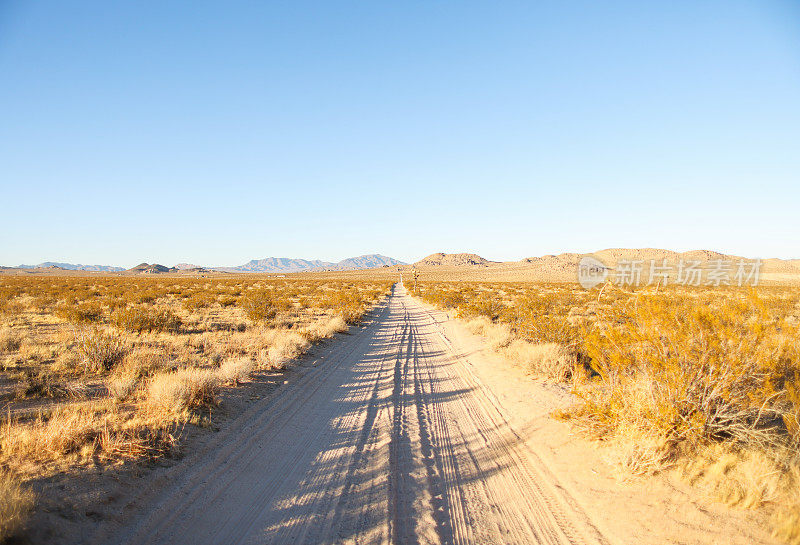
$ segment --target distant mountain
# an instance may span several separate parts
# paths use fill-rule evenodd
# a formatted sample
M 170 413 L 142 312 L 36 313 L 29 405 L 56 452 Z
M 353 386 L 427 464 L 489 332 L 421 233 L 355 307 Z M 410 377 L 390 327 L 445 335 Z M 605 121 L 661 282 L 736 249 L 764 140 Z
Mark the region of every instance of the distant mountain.
M 370 254 L 346 259 L 341 261 L 336 264 L 336 268 L 341 270 L 364 269 L 378 268 L 383 267 L 399 265 L 403 265 L 406 264 L 396 259 L 378 254 Z
M 129 269 L 119 267 L 103 265 L 87 265 L 56 262 L 46 262 L 36 265 L 20 265 L 14 268 L 25 269 L 36 269 L 73 270 L 103 272 L 129 272 L 143 274 L 151 274 L 181 272 L 209 272 L 214 270 L 226 272 L 281 273 L 304 272 L 328 270 L 349 270 L 377 268 L 405 264 L 399 260 L 378 254 L 369 254 L 345 259 L 337 263 L 318 260 L 313 260 L 269 257 L 264 259 L 250 261 L 244 265 L 229 267 L 206 267 L 189 263 L 179 263 L 173 267 L 169 267 L 159 264 L 142 263 Z
M 215 267 L 216 270 L 231 272 L 285 273 L 318 271 L 323 270 L 345 270 L 366 269 L 405 264 L 398 260 L 377 254 L 370 254 L 346 259 L 336 263 L 317 260 L 312 260 L 270 257 L 258 260 L 252 260 L 243 265 L 234 267 Z
M 76 264 L 57 262 L 45 262 L 37 265 L 20 265 L 15 268 L 25 269 L 48 268 L 52 269 L 75 270 L 101 272 L 118 272 L 126 270 L 121 267 L 110 266 L 106 265 L 90 265 Z
M 134 272 L 144 274 L 155 274 L 171 272 L 176 272 L 179 270 L 174 267 L 168 267 L 158 264 L 154 264 L 142 263 L 128 270 L 128 272 Z
M 493 262 L 475 254 L 465 253 L 448 254 L 440 252 L 432 254 L 414 264 L 417 266 L 458 266 L 481 265 L 487 265 Z

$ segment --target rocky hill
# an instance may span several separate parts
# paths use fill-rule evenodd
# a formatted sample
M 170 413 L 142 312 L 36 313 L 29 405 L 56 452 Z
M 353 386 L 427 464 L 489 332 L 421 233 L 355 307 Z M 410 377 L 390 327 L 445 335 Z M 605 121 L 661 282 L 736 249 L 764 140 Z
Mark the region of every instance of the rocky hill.
M 142 263 L 128 270 L 128 272 L 133 272 L 143 274 L 156 274 L 163 273 L 176 272 L 179 270 L 174 267 L 168 267 L 158 264 L 154 264 Z
M 467 253 L 461 253 L 449 254 L 440 252 L 432 254 L 415 263 L 414 266 L 471 266 L 480 265 L 484 266 L 493 263 L 475 254 Z

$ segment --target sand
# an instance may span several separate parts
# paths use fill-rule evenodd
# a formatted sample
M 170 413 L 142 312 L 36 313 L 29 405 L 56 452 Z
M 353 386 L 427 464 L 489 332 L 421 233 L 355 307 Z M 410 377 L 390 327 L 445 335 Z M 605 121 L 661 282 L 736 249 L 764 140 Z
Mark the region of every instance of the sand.
M 115 516 L 102 522 L 88 541 L 96 543 L 420 543 L 515 543 L 584 544 L 628 543 L 745 544 L 773 543 L 753 514 L 725 509 L 699 497 L 697 492 L 661 477 L 623 483 L 603 459 L 603 450 L 571 434 L 569 428 L 548 415 L 573 401 L 564 387 L 535 381 L 491 351 L 458 322 L 408 296 L 399 285 L 393 295 L 377 309 L 365 325 L 312 352 L 300 366 L 305 370 L 240 414 L 178 464 L 160 472 L 157 478 L 143 477 L 135 490 L 127 482 L 120 485 Z

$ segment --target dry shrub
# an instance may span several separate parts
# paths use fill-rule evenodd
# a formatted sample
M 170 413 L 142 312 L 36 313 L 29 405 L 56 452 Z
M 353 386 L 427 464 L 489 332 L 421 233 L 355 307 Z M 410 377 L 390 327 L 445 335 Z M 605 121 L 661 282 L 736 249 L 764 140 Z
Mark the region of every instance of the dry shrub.
M 503 349 L 509 346 L 514 339 L 514 336 L 510 326 L 507 324 L 495 324 L 490 322 L 483 328 L 485 338 L 492 349 L 497 350 Z
M 66 389 L 58 383 L 52 375 L 46 370 L 40 370 L 26 369 L 24 372 L 24 377 L 17 385 L 15 389 L 15 394 L 17 399 L 22 399 L 40 397 L 54 397 L 66 394 Z
M 18 331 L 10 327 L 7 326 L 0 328 L 0 351 L 5 352 L 16 352 L 20 347 L 23 340 L 23 335 Z
M 261 365 L 267 368 L 276 369 L 284 369 L 288 362 L 298 357 L 304 353 L 310 345 L 309 341 L 303 336 L 296 332 L 285 330 L 275 330 L 276 334 L 273 338 L 271 346 L 262 354 Z
M 248 318 L 254 322 L 270 320 L 274 318 L 277 314 L 277 307 L 270 292 L 262 289 L 253 291 L 249 293 L 241 299 L 240 304 Z
M 504 351 L 508 357 L 519 364 L 529 373 L 546 377 L 561 382 L 567 381 L 572 375 L 576 365 L 575 355 L 562 345 L 556 343 L 534 344 L 518 339 L 511 342 Z
M 800 373 L 796 373 L 785 385 L 786 395 L 783 405 L 783 420 L 792 443 L 795 447 L 800 448 Z
M 238 357 L 236 358 L 230 358 L 224 361 L 217 372 L 217 376 L 222 383 L 233 384 L 237 385 L 241 382 L 247 379 L 256 366 L 250 357 Z
M 72 350 L 67 347 L 67 349 L 61 350 L 53 363 L 52 370 L 59 373 L 74 373 L 81 372 L 83 368 L 83 359 L 77 350 Z
M 219 379 L 213 371 L 205 369 L 186 368 L 173 372 L 156 374 L 148 383 L 145 403 L 150 408 L 171 413 L 179 413 L 188 409 L 215 405 L 219 384 Z
M 130 375 L 139 378 L 150 376 L 169 365 L 169 356 L 161 349 L 142 346 L 137 346 L 126 353 L 118 365 L 115 370 L 122 375 Z
M 792 505 L 779 507 L 774 514 L 772 518 L 773 536 L 783 540 L 792 545 L 800 545 L 800 501 L 796 500 Z
M 4 470 L 0 475 L 0 543 L 18 533 L 24 525 L 34 505 L 34 496 L 32 492 L 22 486 L 18 479 Z
M 139 333 L 158 331 L 170 332 L 174 333 L 178 331 L 182 324 L 181 320 L 175 313 L 168 309 L 159 309 L 150 307 L 138 306 L 115 310 L 111 318 L 112 323 L 118 328 L 129 331 Z
M 485 317 L 477 317 L 469 320 L 465 322 L 465 325 L 470 332 L 476 335 L 484 335 L 486 331 L 492 324 L 491 320 Z
M 370 298 L 375 296 L 369 293 L 363 294 L 357 289 L 349 288 L 345 288 L 328 293 L 318 302 L 321 308 L 334 310 L 347 324 L 356 324 L 360 322 L 369 302 Z
M 343 317 L 339 316 L 336 316 L 323 320 L 315 322 L 303 329 L 301 332 L 310 342 L 315 342 L 321 339 L 329 338 L 338 333 L 342 333 L 348 331 L 348 326 Z
M 465 322 L 467 329 L 474 334 L 484 337 L 489 345 L 495 350 L 499 350 L 508 346 L 515 338 L 511 329 L 507 324 L 495 324 L 492 320 L 485 316 L 477 316 Z
M 495 324 L 487 316 L 480 316 L 466 321 L 466 326 L 472 333 L 483 336 L 491 347 L 522 367 L 529 373 L 560 381 L 565 381 L 571 378 L 576 365 L 576 357 L 574 353 L 562 345 L 555 343 L 536 344 L 517 338 L 508 324 Z
M 87 370 L 94 372 L 108 371 L 122 359 L 128 348 L 124 339 L 96 328 L 79 332 L 76 337 L 77 351 L 80 355 Z
M 592 367 L 601 375 L 605 388 L 585 392 L 592 400 L 598 417 L 615 421 L 621 427 L 629 426 L 663 435 L 672 441 L 698 443 L 710 440 L 731 440 L 767 447 L 784 440 L 785 431 L 781 421 L 786 409 L 785 370 L 775 368 L 798 363 L 781 362 L 781 356 L 765 334 L 764 325 L 773 322 L 756 308 L 737 302 L 716 303 L 717 308 L 706 308 L 693 301 L 653 296 L 639 299 L 634 309 L 615 309 L 603 322 L 586 333 L 586 350 L 592 360 Z
M 59 306 L 55 311 L 56 315 L 70 322 L 78 324 L 86 324 L 101 321 L 104 314 L 103 306 L 95 302 L 88 302 L 90 303 L 70 304 Z
M 484 316 L 493 321 L 497 320 L 502 313 L 506 311 L 506 306 L 497 298 L 489 294 L 480 294 L 470 300 L 466 300 L 463 306 L 467 314 L 480 316 Z M 448 303 L 453 304 L 451 299 Z
M 651 474 L 677 465 L 685 477 L 727 504 L 747 508 L 779 506 L 773 519 L 776 535 L 800 544 L 800 350 L 797 311 L 800 307 L 800 291 L 793 288 L 758 289 L 661 287 L 657 290 L 598 289 L 588 293 L 565 285 L 503 285 L 444 283 L 423 286 L 420 291 L 425 300 L 446 308 L 456 307 L 460 316 L 478 316 L 467 324 L 472 331 L 490 338 L 489 342 L 531 370 L 561 380 L 572 380 L 580 402 L 558 415 L 591 436 L 613 442 L 613 461 L 626 474 Z
M 624 435 L 618 434 L 613 440 L 605 442 L 608 446 L 602 458 L 608 462 L 611 467 L 616 469 L 617 476 L 623 480 L 628 480 L 634 476 L 642 476 L 653 475 L 665 470 L 672 468 L 676 465 L 679 453 L 674 446 L 663 438 L 654 435 L 632 434 Z M 553 415 L 567 419 L 574 414 L 567 410 Z
M 27 467 L 31 464 L 68 464 L 81 463 L 92 459 L 109 460 L 115 458 L 136 458 L 142 456 L 155 456 L 173 451 L 176 441 L 171 422 L 160 420 L 146 420 L 116 411 L 113 405 L 96 403 L 89 407 L 59 408 L 49 415 L 43 415 L 33 422 L 21 423 L 5 419 L 0 430 L 0 450 L 4 464 Z
M 136 388 L 138 380 L 136 375 L 128 374 L 123 374 L 110 377 L 106 382 L 106 387 L 109 394 L 114 400 L 119 402 L 127 399 L 132 395 Z
M 210 307 L 215 301 L 211 294 L 205 293 L 198 294 L 195 294 L 183 300 L 183 307 L 190 311 L 194 311 L 200 309 L 204 309 Z
M 705 490 L 713 499 L 734 507 L 751 508 L 774 505 L 785 508 L 800 509 L 800 469 L 796 464 L 788 463 L 786 456 L 775 456 L 776 453 L 728 443 L 716 443 L 697 450 L 691 458 L 682 458 L 678 466 L 681 475 L 690 482 Z

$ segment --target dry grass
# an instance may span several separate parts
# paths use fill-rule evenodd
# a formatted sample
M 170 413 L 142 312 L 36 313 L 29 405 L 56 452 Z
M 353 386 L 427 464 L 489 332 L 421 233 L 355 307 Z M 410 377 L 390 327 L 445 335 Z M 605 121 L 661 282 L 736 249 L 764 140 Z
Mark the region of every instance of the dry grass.
M 0 276 L 0 378 L 10 385 L 1 395 L 6 413 L 0 416 L 0 468 L 11 469 L 21 482 L 59 472 L 76 472 L 88 464 L 111 464 L 124 460 L 139 460 L 174 454 L 186 427 L 200 423 L 194 414 L 216 407 L 221 389 L 238 386 L 261 368 L 274 372 L 288 366 L 313 343 L 343 331 L 389 291 L 390 283 L 278 279 L 250 276 L 203 279 L 164 277 L 119 277 L 92 275 L 32 277 Z M 0 506 L 0 535 L 20 529 L 31 501 L 24 489 L 8 483 L 0 476 L 2 495 Z
M 716 500 L 735 507 L 772 511 L 776 534 L 797 544 L 800 533 L 800 453 L 800 289 L 787 287 L 753 288 L 710 287 L 625 290 L 612 286 L 585 291 L 566 284 L 503 284 L 425 283 L 419 290 L 423 299 L 466 318 L 470 329 L 486 337 L 491 346 L 534 374 L 571 383 L 581 402 L 559 415 L 590 436 L 614 445 L 612 459 L 625 475 L 650 474 L 673 468 Z
M 344 318 L 340 316 L 334 316 L 326 320 L 315 322 L 304 328 L 301 332 L 310 342 L 315 342 L 319 340 L 329 338 L 338 333 L 342 333 L 348 331 L 348 326 Z
M 19 331 L 7 326 L 0 329 L 0 352 L 13 352 L 18 350 L 22 344 L 23 338 Z
M 255 369 L 255 365 L 253 361 L 250 357 L 238 357 L 234 358 L 230 358 L 223 362 L 217 373 L 219 380 L 223 383 L 237 385 L 246 380 Z
M 18 479 L 7 472 L 0 472 L 0 543 L 18 533 L 23 527 L 34 504 L 34 494 L 23 487 Z
M 216 398 L 220 384 L 220 379 L 214 371 L 207 369 L 186 368 L 173 372 L 161 373 L 154 376 L 150 379 L 147 386 L 145 402 L 146 408 L 158 411 L 181 413 L 191 408 L 216 405 Z
M 76 351 L 80 356 L 86 369 L 91 372 L 110 371 L 123 357 L 127 349 L 124 339 L 118 335 L 95 328 L 90 330 L 85 330 L 79 333 L 76 338 Z
M 557 343 L 547 343 L 537 344 L 515 338 L 504 351 L 507 356 L 521 365 L 530 373 L 563 382 L 571 377 L 575 364 L 575 358 L 566 347 Z
M 309 339 L 299 333 L 290 331 L 277 331 L 272 340 L 268 349 L 262 353 L 261 366 L 265 368 L 274 369 L 281 369 L 285 368 L 288 362 L 304 353 L 310 345 Z

